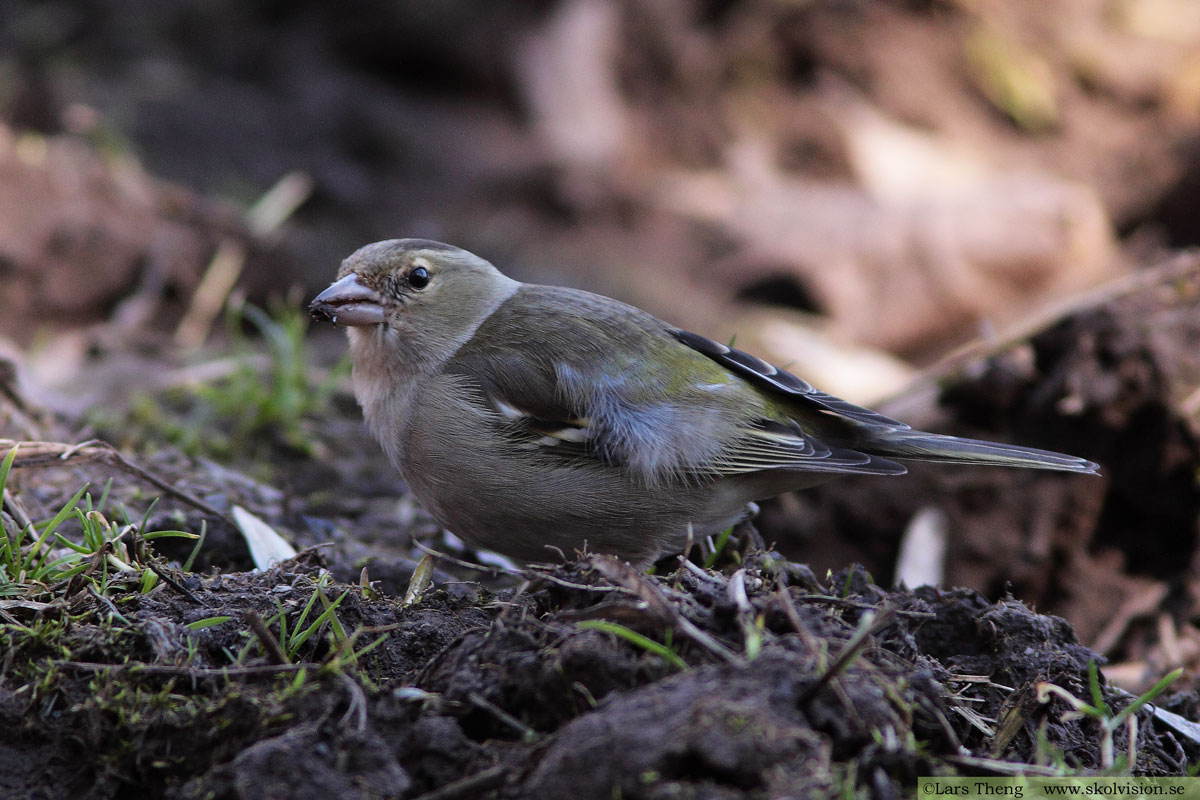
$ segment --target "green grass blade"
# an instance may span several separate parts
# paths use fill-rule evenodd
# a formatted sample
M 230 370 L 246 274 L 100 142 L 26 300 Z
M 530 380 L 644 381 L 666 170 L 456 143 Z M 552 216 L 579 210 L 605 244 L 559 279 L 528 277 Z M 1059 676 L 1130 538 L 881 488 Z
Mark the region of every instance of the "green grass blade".
M 111 488 L 113 484 L 113 479 L 109 478 L 106 482 L 100 498 L 95 509 L 103 512 L 108 500 Z
M 306 628 L 295 635 L 292 640 L 289 655 L 295 657 L 300 647 L 330 619 L 335 619 L 335 611 L 351 590 L 346 590 L 343 594 L 327 606 L 323 612 Z M 319 590 L 313 594 L 319 594 Z
M 575 623 L 577 628 L 607 632 L 625 640 L 632 644 L 660 657 L 673 666 L 681 670 L 686 669 L 687 664 L 680 656 L 664 645 L 620 624 L 606 620 L 586 620 Z
M 1182 675 L 1184 670 L 1180 667 L 1167 674 L 1152 687 L 1128 706 L 1120 711 L 1113 719 L 1111 725 L 1114 729 L 1124 722 L 1130 715 L 1134 714 L 1168 688 L 1168 686 Z
M 1089 660 L 1088 665 L 1088 683 L 1092 699 L 1092 705 L 1099 711 L 1102 716 L 1107 717 L 1111 716 L 1110 710 L 1104 700 L 1102 690 L 1100 685 L 1098 668 L 1094 660 Z
M 206 519 L 201 521 L 201 531 L 192 550 L 182 566 L 182 571 L 187 572 L 192 571 L 194 563 L 206 539 L 207 531 Z
M 82 555 L 91 555 L 95 550 L 81 544 L 72 541 L 62 536 L 61 534 L 55 533 L 54 538 L 55 542 L 60 546 L 74 551 Z
M 144 513 L 140 522 L 137 527 L 138 532 L 143 532 L 144 537 L 148 539 L 150 537 L 144 535 L 147 528 L 150 515 L 160 499 L 159 497 L 155 497 L 151 502 Z
M 2 499 L 5 491 L 7 491 L 7 480 L 19 448 L 19 443 L 12 447 L 0 465 L 0 499 Z
M 75 494 L 49 522 L 45 524 L 45 528 L 39 537 L 32 545 L 28 557 L 24 563 L 24 569 L 28 571 L 34 568 L 35 564 L 40 568 L 41 564 L 47 556 L 48 551 L 43 552 L 43 546 L 61 524 L 75 512 L 78 503 L 85 493 L 88 485 L 84 484 Z
M 231 620 L 233 616 L 214 616 L 194 621 L 190 623 L 185 624 L 184 627 L 191 631 L 195 631 L 218 625 Z
M 201 535 L 181 530 L 162 530 L 160 531 L 154 531 L 143 534 L 143 538 L 148 541 L 151 541 L 162 538 L 168 538 L 199 539 Z

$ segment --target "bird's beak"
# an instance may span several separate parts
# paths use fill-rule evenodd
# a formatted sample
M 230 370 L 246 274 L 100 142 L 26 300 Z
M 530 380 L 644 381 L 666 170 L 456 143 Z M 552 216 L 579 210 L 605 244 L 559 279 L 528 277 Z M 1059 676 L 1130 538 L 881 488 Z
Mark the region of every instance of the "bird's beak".
M 309 311 L 314 319 L 327 321 L 348 326 L 368 326 L 382 323 L 385 316 L 381 298 L 377 293 L 360 283 L 355 273 L 350 273 L 334 283 L 316 297 L 309 305 Z

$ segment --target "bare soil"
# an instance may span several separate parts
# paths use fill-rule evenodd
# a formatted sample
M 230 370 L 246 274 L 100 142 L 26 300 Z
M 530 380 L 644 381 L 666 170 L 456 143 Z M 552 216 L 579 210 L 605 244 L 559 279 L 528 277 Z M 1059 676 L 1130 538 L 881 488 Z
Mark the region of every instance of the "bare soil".
M 878 797 L 899 797 L 918 775 L 991 772 L 985 757 L 1036 764 L 1047 746 L 1059 748 L 1067 765 L 1083 769 L 1099 763 L 1096 724 L 1060 721 L 1061 703 L 1037 704 L 1033 684 L 1045 680 L 1085 697 L 1087 662 L 1097 656 L 1077 643 L 1069 625 L 1009 599 L 993 605 L 974 591 L 883 591 L 855 570 L 818 582 L 802 567 L 754 554 L 736 572 L 643 577 L 600 555 L 529 577 L 520 587 L 464 601 L 438 589 L 405 608 L 393 596 L 369 600 L 359 588 L 329 585 L 329 596 L 349 590 L 338 617 L 348 629 L 387 633 L 382 644 L 348 672 L 320 669 L 329 647 L 318 638 L 300 654 L 310 671 L 263 662 L 229 668 L 228 652 L 245 645 L 248 613 L 275 614 L 277 601 L 293 615 L 313 592 L 320 561 L 310 556 L 268 571 L 180 578 L 187 595 L 171 590 L 122 602 L 120 625 L 88 596 L 71 602 L 76 622 L 54 648 L 10 650 L 0 713 L 9 732 L 0 757 L 4 796 L 59 798 L 143 796 L 190 798 L 319 797 L 612 797 L 769 797 L 835 794 L 847 789 Z M 1141 712 L 1137 772 L 1178 775 L 1199 755 L 1196 748 Z M 607 632 L 580 628 L 580 620 L 612 620 L 672 646 L 684 669 Z M 230 621 L 189 633 L 184 624 L 220 613 Z M 1104 689 L 1115 708 L 1129 700 Z M 1187 712 L 1188 697 L 1167 705 Z

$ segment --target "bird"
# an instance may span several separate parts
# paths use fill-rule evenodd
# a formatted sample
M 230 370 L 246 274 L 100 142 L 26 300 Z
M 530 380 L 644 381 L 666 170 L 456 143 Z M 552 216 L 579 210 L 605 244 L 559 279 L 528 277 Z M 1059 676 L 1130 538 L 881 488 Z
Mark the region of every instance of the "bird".
M 346 327 L 354 392 L 369 428 L 411 491 L 438 524 L 467 542 L 523 562 L 550 560 L 555 553 L 598 552 L 619 557 L 640 568 L 681 552 L 689 542 L 719 533 L 751 517 L 759 500 L 815 485 L 840 474 L 903 475 L 903 460 L 1010 466 L 1075 473 L 1098 473 L 1092 461 L 1050 451 L 926 432 L 821 391 L 799 377 L 743 351 L 671 325 L 632 305 L 578 289 L 518 282 L 468 250 L 426 239 L 402 238 L 367 244 L 343 260 L 334 282 L 308 306 L 312 317 Z

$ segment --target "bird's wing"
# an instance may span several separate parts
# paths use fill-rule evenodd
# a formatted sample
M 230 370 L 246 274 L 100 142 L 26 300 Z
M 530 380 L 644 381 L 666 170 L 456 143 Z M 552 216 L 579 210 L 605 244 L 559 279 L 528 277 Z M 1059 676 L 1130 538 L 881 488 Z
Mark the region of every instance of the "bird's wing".
M 893 430 L 912 430 L 907 424 L 821 391 L 797 376 L 752 355 L 691 332 L 677 329 L 670 333 L 683 344 L 704 355 L 766 391 L 780 394 L 795 402 L 808 404 L 815 410 L 852 424 L 881 427 Z
M 805 432 L 828 444 L 853 452 L 862 451 L 887 464 L 897 465 L 880 457 L 947 463 L 996 465 L 1081 473 L 1098 473 L 1098 465 L 1085 459 L 1056 452 L 1001 443 L 938 434 L 915 430 L 905 423 L 851 403 L 816 389 L 805 381 L 756 357 L 693 333 L 676 329 L 670 332 L 680 342 L 733 372 L 785 404 L 787 417 L 803 421 Z
M 879 474 L 903 474 L 907 471 L 903 466 L 889 460 L 847 448 L 831 446 L 806 433 L 794 421 L 787 423 L 761 417 L 740 429 L 740 436 L 723 449 L 718 459 L 710 465 L 713 473 L 722 476 L 753 473 L 783 469 L 813 472 Z
M 547 287 L 524 287 L 521 302 L 512 310 L 501 307 L 449 363 L 446 370 L 466 376 L 477 386 L 499 425 L 517 446 L 535 449 L 553 458 L 579 459 L 627 468 L 635 479 L 648 484 L 707 479 L 781 469 L 827 472 L 902 473 L 905 468 L 886 459 L 826 444 L 784 414 L 774 413 L 753 380 L 677 335 L 663 323 L 642 311 L 596 295 Z
M 903 474 L 902 465 L 847 448 L 832 447 L 802 430 L 797 423 L 771 418 L 752 405 L 745 409 L 730 409 L 703 396 L 691 398 L 683 410 L 677 398 L 649 396 L 638 376 L 625 373 L 620 381 L 580 371 L 577 366 L 560 361 L 553 369 L 521 359 L 492 369 L 472 370 L 470 376 L 499 425 L 517 446 L 538 450 L 550 457 L 625 466 L 644 483 L 653 484 L 674 480 L 705 479 L 783 469 L 823 472 L 856 472 L 876 474 Z

